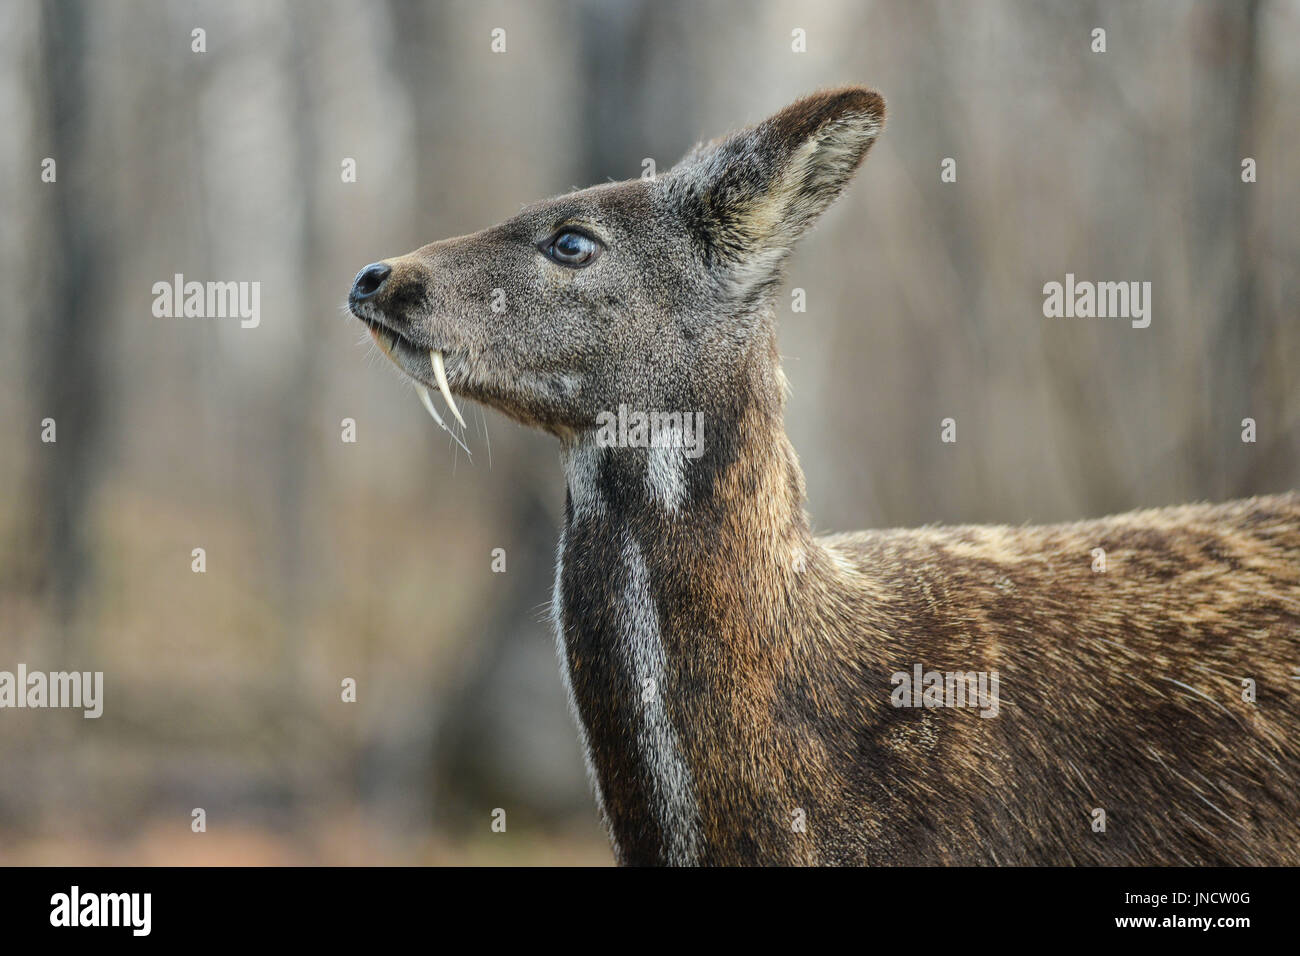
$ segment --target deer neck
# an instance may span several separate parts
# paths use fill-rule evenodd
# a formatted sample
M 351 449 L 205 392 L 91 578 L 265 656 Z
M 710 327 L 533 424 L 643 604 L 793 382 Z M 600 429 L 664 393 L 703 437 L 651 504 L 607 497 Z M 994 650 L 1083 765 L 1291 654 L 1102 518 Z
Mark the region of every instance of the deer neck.
M 723 407 L 705 409 L 702 454 L 692 459 L 680 448 L 609 447 L 590 431 L 565 444 L 562 452 L 568 488 L 565 526 L 559 548 L 554 606 L 560 663 L 583 739 L 589 770 L 619 858 L 626 862 L 692 863 L 706 860 L 710 836 L 709 781 L 717 782 L 710 755 L 752 748 L 745 740 L 768 719 L 758 688 L 772 685 L 769 674 L 787 658 L 797 637 L 800 582 L 816 552 L 803 506 L 804 480 L 783 428 L 783 379 L 772 362 L 742 377 Z

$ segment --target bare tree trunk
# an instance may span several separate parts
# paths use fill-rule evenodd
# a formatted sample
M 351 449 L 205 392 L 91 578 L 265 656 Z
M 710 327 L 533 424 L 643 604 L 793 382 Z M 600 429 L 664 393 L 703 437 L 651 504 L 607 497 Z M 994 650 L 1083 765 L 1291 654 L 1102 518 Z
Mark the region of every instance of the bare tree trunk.
M 309 583 L 317 578 L 312 566 L 313 550 L 306 538 L 310 524 L 306 519 L 312 500 L 311 464 L 314 400 L 320 386 L 320 336 L 311 333 L 312 325 L 331 315 L 331 309 L 322 299 L 322 283 L 311 281 L 321 263 L 323 246 L 318 174 L 306 174 L 301 192 L 295 266 L 301 291 L 296 300 L 298 322 L 306 329 L 298 340 L 274 403 L 275 454 L 271 465 L 274 502 L 275 608 L 279 637 L 279 743 L 283 750 L 285 796 L 293 822 L 307 823 L 296 810 L 310 785 L 300 714 L 304 711 L 303 696 L 308 677 L 304 608 L 310 603 Z M 294 77 L 293 116 L 285 118 L 294 127 L 295 167 L 308 172 L 326 165 L 320 149 L 320 106 L 317 96 L 319 75 L 313 70 L 320 32 L 314 19 L 303 18 L 294 31 L 287 65 Z
M 674 143 L 683 152 L 694 140 L 694 104 L 699 92 L 685 55 L 664 70 L 654 57 L 679 50 L 689 38 L 679 35 L 668 39 L 661 31 L 689 21 L 690 6 L 678 0 L 666 0 L 653 4 L 640 0 L 611 4 L 588 1 L 578 7 L 576 27 L 580 44 L 577 58 L 585 74 L 581 88 L 585 96 L 579 111 L 584 123 L 582 150 L 574 159 L 585 160 L 582 185 L 633 178 L 640 174 L 646 148 L 671 148 Z M 678 154 L 657 157 L 660 173 L 675 161 Z
M 44 417 L 56 420 L 57 442 L 40 446 L 34 477 L 35 548 L 42 579 L 37 582 L 48 597 L 56 636 L 50 645 L 60 666 L 79 666 L 87 648 L 80 632 L 81 606 L 92 571 L 88 545 L 89 505 L 99 472 L 105 396 L 103 278 L 109 267 L 95 229 L 103 230 L 103 212 L 95 184 L 104 181 L 103 167 L 96 167 L 91 147 L 85 6 L 77 0 L 54 0 L 41 5 L 40 48 L 50 155 L 56 162 L 57 180 L 48 186 L 49 243 L 35 269 L 43 276 L 42 290 L 35 300 L 46 304 L 32 327 L 33 430 Z
M 360 799 L 371 811 L 382 817 L 393 832 L 428 827 L 433 811 L 433 789 L 428 778 L 441 716 L 436 693 L 430 687 L 422 707 L 412 707 L 380 721 L 381 733 L 370 732 L 361 743 L 358 761 L 358 786 Z M 392 49 L 376 54 L 391 66 L 396 81 L 404 87 L 414 115 L 413 147 L 416 155 L 425 159 L 416 164 L 412 209 L 416 216 L 435 207 L 441 184 L 435 167 L 427 159 L 437 155 L 440 91 L 455 88 L 455 63 L 429 54 L 446 24 L 446 10 L 443 6 L 399 0 L 388 0 Z
M 396 79 L 405 89 L 415 117 L 414 142 L 416 155 L 424 159 L 415 168 L 414 208 L 421 211 L 433 208 L 438 196 L 439 178 L 428 158 L 437 155 L 439 143 L 437 124 L 441 91 L 457 88 L 454 64 L 430 55 L 430 50 L 438 47 L 436 39 L 447 24 L 446 9 L 434 4 L 413 3 L 408 0 L 388 0 L 389 15 L 393 32 L 390 62 Z
M 1258 70 L 1259 0 L 1245 0 L 1199 10 L 1193 22 L 1197 85 L 1194 91 L 1195 113 L 1206 120 L 1198 125 L 1194 159 L 1194 231 L 1188 242 L 1189 268 L 1201 284 L 1195 299 L 1205 304 L 1205 317 L 1213 329 L 1206 352 L 1207 404 L 1197 456 L 1211 496 L 1217 499 L 1252 493 L 1255 449 L 1240 442 L 1240 420 L 1251 416 L 1262 423 L 1261 444 L 1268 442 L 1267 412 L 1253 401 L 1262 393 L 1256 386 L 1264 346 L 1263 323 L 1256 321 L 1257 285 L 1256 256 L 1252 248 L 1250 201 L 1255 188 L 1240 181 L 1241 159 L 1253 154 L 1254 107 Z

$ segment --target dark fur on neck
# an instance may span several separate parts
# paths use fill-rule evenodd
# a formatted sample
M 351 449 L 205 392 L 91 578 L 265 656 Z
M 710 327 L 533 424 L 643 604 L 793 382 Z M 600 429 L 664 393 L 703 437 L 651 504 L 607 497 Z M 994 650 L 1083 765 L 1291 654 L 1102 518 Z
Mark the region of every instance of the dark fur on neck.
M 813 538 L 803 508 L 803 478 L 781 425 L 782 393 L 773 355 L 748 370 L 726 405 L 708 410 L 705 455 L 686 465 L 688 494 L 672 513 L 649 493 L 645 450 L 568 445 L 570 488 L 557 590 L 566 666 L 616 852 L 624 863 L 971 863 L 1223 864 L 1296 863 L 1300 716 L 1287 672 L 1300 647 L 1300 500 L 1295 495 L 1139 513 L 1048 528 L 955 527 Z M 690 782 L 685 800 L 663 798 L 664 754 L 645 751 L 649 713 L 628 655 L 628 547 L 638 550 L 663 656 L 658 693 Z M 1000 671 L 1004 699 L 999 717 L 984 720 L 974 710 L 894 708 L 890 675 L 918 664 L 938 671 Z M 1242 702 L 1241 679 L 1257 680 L 1259 700 Z M 1095 547 L 1108 551 L 1109 571 L 1091 570 Z M 1093 833 L 1091 813 L 1106 809 L 1108 831 Z M 590 455 L 576 494 L 574 460 Z M 807 829 L 791 826 L 800 811 Z

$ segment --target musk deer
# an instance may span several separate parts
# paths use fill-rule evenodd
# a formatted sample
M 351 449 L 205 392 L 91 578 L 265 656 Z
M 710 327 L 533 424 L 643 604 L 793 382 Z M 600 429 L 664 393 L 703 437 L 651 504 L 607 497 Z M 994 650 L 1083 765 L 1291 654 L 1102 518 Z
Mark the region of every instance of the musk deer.
M 1294 493 L 1215 505 L 1190 505 L 1046 527 L 931 527 L 815 537 L 804 509 L 804 478 L 783 427 L 786 380 L 778 362 L 773 299 L 792 245 L 846 186 L 884 125 L 884 100 L 869 89 L 847 88 L 810 95 L 754 126 L 699 147 L 658 178 L 600 185 L 533 205 L 503 224 L 367 266 L 356 278 L 349 305 L 442 421 L 428 394 L 436 386 L 459 421 L 453 395 L 476 400 L 557 437 L 568 486 L 552 601 L 558 654 L 601 813 L 618 861 L 628 864 L 1300 864 L 1300 638 L 1300 497 Z

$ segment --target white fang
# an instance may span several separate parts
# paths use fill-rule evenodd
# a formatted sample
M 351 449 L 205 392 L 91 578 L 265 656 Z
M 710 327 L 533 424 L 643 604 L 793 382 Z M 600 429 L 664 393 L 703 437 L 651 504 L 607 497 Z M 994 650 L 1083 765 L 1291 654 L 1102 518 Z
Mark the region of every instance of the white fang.
M 454 401 L 448 383 L 446 375 L 443 356 L 441 352 L 434 350 L 430 350 L 430 360 L 437 384 L 441 394 L 458 422 L 462 428 L 467 427 L 465 422 Z
M 427 388 L 417 383 L 416 389 L 422 404 L 438 425 L 448 432 L 466 453 L 472 457 L 472 454 L 464 443 L 446 424 L 434 406 Z

